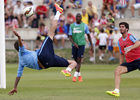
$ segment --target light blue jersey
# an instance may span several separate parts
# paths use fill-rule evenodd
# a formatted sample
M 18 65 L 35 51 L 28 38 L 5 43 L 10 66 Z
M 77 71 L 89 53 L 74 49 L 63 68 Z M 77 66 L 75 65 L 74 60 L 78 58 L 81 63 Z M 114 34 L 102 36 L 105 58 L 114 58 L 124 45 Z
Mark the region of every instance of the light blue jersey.
M 26 50 L 24 46 L 20 47 L 19 45 L 19 50 L 18 54 L 19 58 L 19 64 L 17 73 L 17 77 L 21 77 L 25 66 L 29 68 L 40 70 L 37 57 L 37 51 L 35 52 L 36 51 L 32 51 Z

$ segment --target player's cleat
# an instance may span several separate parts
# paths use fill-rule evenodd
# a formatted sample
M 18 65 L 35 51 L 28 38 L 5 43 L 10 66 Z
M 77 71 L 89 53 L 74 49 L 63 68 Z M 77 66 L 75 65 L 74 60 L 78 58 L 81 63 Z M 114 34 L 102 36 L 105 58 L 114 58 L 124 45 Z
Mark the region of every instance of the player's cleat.
M 115 91 L 106 91 L 107 94 L 112 96 L 119 97 L 120 95 L 120 93 L 118 93 Z
M 79 76 L 78 79 L 79 82 L 82 82 L 83 81 L 81 76 Z
M 61 73 L 67 77 L 70 77 L 71 75 L 71 73 L 69 71 L 65 70 L 61 70 Z
M 74 82 L 78 81 L 76 79 L 76 77 L 73 77 L 72 81 Z
M 60 12 L 61 14 L 63 12 L 63 8 L 62 8 L 57 4 L 55 2 L 54 6 L 55 5 L 56 10 Z

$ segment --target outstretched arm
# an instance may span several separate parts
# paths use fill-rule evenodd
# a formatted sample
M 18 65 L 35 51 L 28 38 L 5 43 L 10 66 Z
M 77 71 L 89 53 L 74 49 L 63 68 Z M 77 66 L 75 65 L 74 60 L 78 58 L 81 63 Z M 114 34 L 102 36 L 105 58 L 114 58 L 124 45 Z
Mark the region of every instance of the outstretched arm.
M 17 93 L 17 86 L 19 82 L 21 77 L 16 77 L 14 88 L 7 94 L 10 95 L 14 95 L 12 94 Z
M 16 32 L 16 31 L 14 27 L 15 26 L 12 27 L 13 33 L 16 34 L 14 35 L 18 37 L 18 44 L 21 48 L 23 45 L 20 35 Z

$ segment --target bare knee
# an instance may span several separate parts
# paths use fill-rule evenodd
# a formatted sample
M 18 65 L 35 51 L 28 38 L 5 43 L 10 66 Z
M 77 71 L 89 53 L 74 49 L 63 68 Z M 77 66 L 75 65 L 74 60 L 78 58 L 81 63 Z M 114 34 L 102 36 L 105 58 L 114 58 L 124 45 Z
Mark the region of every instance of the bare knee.
M 126 66 L 118 66 L 115 70 L 114 74 L 116 75 L 120 75 L 128 72 L 128 70 Z
M 134 6 L 132 4 L 131 9 L 134 9 Z
M 118 66 L 115 70 L 114 74 L 116 75 L 120 75 L 120 68 Z

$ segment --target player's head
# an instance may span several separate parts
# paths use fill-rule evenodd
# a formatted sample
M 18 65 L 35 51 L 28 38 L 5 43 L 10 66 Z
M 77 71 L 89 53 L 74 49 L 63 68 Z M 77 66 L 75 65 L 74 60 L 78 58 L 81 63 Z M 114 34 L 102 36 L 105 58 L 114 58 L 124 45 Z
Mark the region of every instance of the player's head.
M 82 14 L 85 15 L 86 14 L 86 10 L 84 9 L 82 9 Z
M 128 32 L 129 28 L 129 24 L 125 22 L 120 22 L 119 25 L 121 34 L 125 34 L 124 33 Z
M 14 44 L 15 49 L 18 51 L 19 51 L 19 48 L 18 39 Z M 25 47 L 26 50 L 28 48 L 26 43 L 22 40 L 22 42 Z
M 40 29 L 45 28 L 45 24 L 44 23 L 40 23 L 40 28 L 42 28 Z
M 76 21 L 77 23 L 81 23 L 81 20 L 82 18 L 80 13 L 79 12 L 76 16 Z
M 104 29 L 103 28 L 99 30 L 101 31 L 99 32 L 104 33 Z
M 16 2 L 19 7 L 21 5 L 21 1 L 20 0 L 16 0 L 18 1 Z
M 109 33 L 112 34 L 113 32 L 113 30 L 110 30 Z

